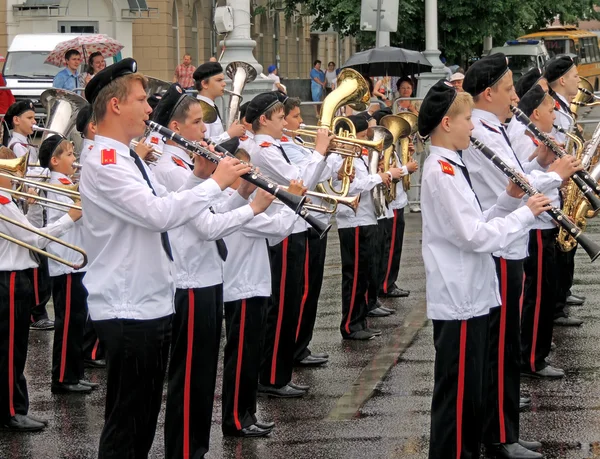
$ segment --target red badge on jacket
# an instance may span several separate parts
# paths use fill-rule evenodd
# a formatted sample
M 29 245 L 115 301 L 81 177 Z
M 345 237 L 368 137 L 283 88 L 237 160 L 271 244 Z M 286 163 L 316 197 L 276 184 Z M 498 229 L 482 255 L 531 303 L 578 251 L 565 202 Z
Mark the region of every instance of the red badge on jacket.
M 175 164 L 180 167 L 185 168 L 187 167 L 181 159 L 174 156 L 172 156 L 172 159 Z
M 289 142 L 289 140 L 286 136 L 282 136 L 281 139 L 282 142 Z
M 248 136 L 246 135 L 242 135 L 244 136 L 240 136 L 239 139 L 240 141 L 244 141 L 248 139 Z
M 156 136 L 152 136 L 150 140 L 150 143 L 154 145 L 158 145 L 159 143 L 159 138 Z
M 11 202 L 11 199 L 8 198 L 4 196 L 0 195 L 0 205 L 5 205 Z
M 559 102 L 557 101 L 559 100 L 555 100 L 555 108 L 556 110 L 560 110 L 561 107 Z
M 260 147 L 266 148 L 271 146 L 272 144 L 272 143 L 265 141 L 260 144 Z
M 61 184 L 67 185 L 71 185 L 72 183 L 68 178 L 62 177 L 57 180 L 59 180 Z
M 102 150 L 101 151 L 101 164 L 103 165 L 116 164 L 116 150 L 114 149 L 104 149 Z
M 447 174 L 450 175 L 454 176 L 455 174 L 453 166 L 447 162 L 440 160 L 438 160 L 438 161 L 441 166 L 442 172 Z

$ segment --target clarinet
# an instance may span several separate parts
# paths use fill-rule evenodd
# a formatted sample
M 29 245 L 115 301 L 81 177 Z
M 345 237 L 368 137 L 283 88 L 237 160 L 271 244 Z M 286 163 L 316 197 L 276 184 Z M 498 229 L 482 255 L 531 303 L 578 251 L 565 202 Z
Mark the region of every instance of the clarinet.
M 596 260 L 600 255 L 600 246 L 583 233 L 581 229 L 577 226 L 558 208 L 553 206 L 551 209 L 544 211 L 560 226 L 581 245 L 590 257 L 592 262 Z M 505 175 L 528 195 L 533 196 L 540 193 L 539 191 L 522 178 L 516 170 L 510 167 L 488 147 L 475 137 L 470 137 L 471 143 Z
M 597 213 L 600 209 L 600 198 L 597 196 L 600 191 L 600 185 L 585 171 L 577 171 L 571 178 L 591 205 L 592 209 Z M 547 135 L 538 129 L 522 110 L 515 106 L 511 105 L 510 109 L 517 119 L 526 126 L 527 129 L 541 142 L 547 147 L 554 152 L 557 157 L 561 158 L 569 154 L 561 148 Z

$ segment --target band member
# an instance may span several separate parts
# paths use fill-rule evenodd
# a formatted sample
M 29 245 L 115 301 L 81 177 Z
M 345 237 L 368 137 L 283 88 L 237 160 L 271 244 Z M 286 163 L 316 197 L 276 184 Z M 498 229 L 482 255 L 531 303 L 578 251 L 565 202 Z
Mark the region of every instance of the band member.
M 222 395 L 222 431 L 225 436 L 258 437 L 268 435 L 275 426 L 274 422 L 259 422 L 256 417 L 257 403 L 257 390 L 262 351 L 266 310 L 271 290 L 271 278 L 268 247 L 264 242 L 265 238 L 285 238 L 290 234 L 298 217 L 291 210 L 284 206 L 277 206 L 279 210 L 271 215 L 264 213 L 257 215 L 248 223 L 224 239 L 230 252 L 224 266 L 224 286 L 225 316 L 227 339 L 224 351 L 223 386 Z M 251 157 L 243 150 L 239 149 L 235 154 L 240 160 L 249 162 Z M 289 190 L 298 187 L 298 195 L 307 190 L 291 180 Z M 237 182 L 230 186 L 235 191 L 241 184 Z
M 0 251 L 3 255 L 0 260 L 0 429 L 18 431 L 36 431 L 44 429 L 48 422 L 28 416 L 29 402 L 26 380 L 24 374 L 28 346 L 30 309 L 35 303 L 31 270 L 38 266 L 28 249 L 0 238 Z M 50 240 L 13 224 L 0 220 L 0 232 L 39 248 L 44 248 Z M 81 217 L 81 212 L 71 209 L 56 222 L 42 228 L 45 233 L 57 237 L 62 236 L 73 227 L 73 223 Z M 24 215 L 13 201 L 10 193 L 0 190 L 0 214 L 33 228 Z M 11 178 L 0 177 L 0 188 L 12 189 Z M 0 152 L 1 159 L 13 159 L 14 155 L 10 150 L 2 148 Z
M 168 377 L 168 388 L 165 424 L 165 448 L 167 457 L 200 457 L 208 453 L 223 315 L 223 265 L 229 252 L 222 238 L 238 229 L 267 208 L 273 198 L 264 191 L 249 205 L 247 200 L 255 187 L 244 181 L 231 197 L 225 193 L 213 198 L 210 209 L 204 211 L 195 219 L 170 232 L 177 275 L 175 299 L 175 311 Z M 165 126 L 189 140 L 199 142 L 203 140 L 205 129 L 202 119 L 202 108 L 198 100 L 185 94 L 179 84 L 172 84 L 157 106 L 152 118 L 156 123 Z M 167 139 L 160 162 L 155 169 L 155 177 L 170 191 L 181 189 L 192 175 L 191 166 L 182 160 L 187 152 Z M 216 167 L 215 163 L 196 155 L 194 159 L 202 173 L 198 178 L 208 180 Z M 237 208 L 223 212 L 220 207 L 232 208 L 234 201 Z
M 138 73 L 135 60 L 127 58 L 99 72 L 86 87 L 85 97 L 93 106 L 97 127 L 94 149 L 90 152 L 82 172 L 80 186 L 85 211 L 84 224 L 84 244 L 90 261 L 84 283 L 88 293 L 88 307 L 100 340 L 105 345 L 107 357 L 107 386 L 105 424 L 100 438 L 99 459 L 146 457 L 152 444 L 162 397 L 162 392 L 171 335 L 172 316 L 174 312 L 175 276 L 172 250 L 167 231 L 190 221 L 210 205 L 211 200 L 218 195 L 239 176 L 251 170 L 232 158 L 224 158 L 211 178 L 188 190 L 168 194 L 164 187 L 153 181 L 142 161 L 128 146 L 131 140 L 142 135 L 151 110 L 146 100 L 146 79 Z
M 93 118 L 93 112 L 91 104 L 87 104 L 81 109 L 77 115 L 76 124 L 76 129 L 80 134 L 83 140 L 81 150 L 79 153 L 79 164 L 83 165 L 87 158 L 87 154 L 93 149 L 96 130 L 96 124 Z
M 578 135 L 577 127 L 573 126 L 575 119 L 569 105 L 578 92 L 579 78 L 577 66 L 569 56 L 560 56 L 549 61 L 544 74 L 550 87 L 550 93 L 555 100 L 556 124 L 560 126 L 567 131 L 573 131 L 573 134 Z M 585 297 L 573 295 L 571 291 L 574 276 L 576 247 L 572 250 L 567 252 L 557 250 L 557 271 L 558 283 L 556 291 L 555 325 L 564 326 L 579 326 L 584 323 L 581 319 L 569 316 L 565 310 L 567 304 L 580 305 L 584 303 Z M 567 143 L 568 139 L 565 135 L 559 132 L 553 132 L 553 136 L 561 143 Z
M 99 385 L 84 380 L 83 341 L 84 329 L 87 316 L 87 294 L 82 282 L 86 269 L 78 270 L 49 259 L 49 271 L 52 283 L 52 293 L 55 316 L 55 325 L 52 364 L 52 384 L 51 389 L 53 393 L 89 393 Z M 75 157 L 72 144 L 60 135 L 53 135 L 45 140 L 40 146 L 39 157 L 41 167 L 51 170 L 50 185 L 66 186 L 73 185 L 69 177 L 75 172 L 73 167 Z M 81 259 L 81 255 L 56 243 L 51 243 L 47 248 L 48 252 L 74 263 Z M 82 225 L 78 222 L 63 237 L 63 241 L 82 248 L 83 242 Z M 68 208 L 64 207 L 64 211 L 53 208 L 47 208 L 47 222 L 53 223 L 63 217 Z M 48 192 L 47 198 L 73 205 L 73 200 L 62 194 Z
M 472 98 L 468 92 L 457 92 L 449 82 L 441 80 L 429 90 L 422 104 L 418 123 L 421 136 L 431 136 L 430 154 L 424 164 L 421 197 L 423 224 L 423 240 L 422 249 L 426 275 L 427 316 L 433 321 L 436 354 L 434 391 L 432 401 L 429 458 L 434 459 L 445 457 L 479 457 L 483 418 L 490 309 L 500 304 L 499 286 L 491 253 L 506 247 L 519 240 L 534 222 L 534 217 L 549 207 L 549 199 L 541 195 L 529 199 L 526 207 L 520 207 L 522 192 L 511 182 L 499 196 L 498 201 L 484 212 L 471 186 L 471 179 L 459 152 L 468 149 L 473 125 L 471 118 Z M 537 452 L 517 457 L 542 457 Z M 515 209 L 515 211 L 504 218 L 493 218 Z
M 534 448 L 540 444 L 519 443 L 520 333 L 520 303 L 523 281 L 523 261 L 527 255 L 528 232 L 521 232 L 521 238 L 493 253 L 498 277 L 502 287 L 500 308 L 490 304 L 490 341 L 488 361 L 491 369 L 487 392 L 488 404 L 484 433 L 484 443 L 500 457 L 540 457 L 527 451 L 527 446 Z M 536 159 L 527 165 L 520 162 L 509 141 L 502 121 L 509 117 L 511 104 L 517 99 L 507 58 L 504 54 L 498 53 L 479 60 L 467 70 L 462 89 L 473 96 L 474 106 L 472 117 L 474 126 L 473 135 L 490 148 L 507 164 L 524 175 L 533 164 L 545 161 L 544 168 L 554 159 L 552 153 L 544 146 L 539 147 Z M 474 147 L 469 147 L 463 154 L 463 160 L 468 169 L 475 193 L 480 202 L 484 212 L 494 205 L 506 187 L 508 178 Z M 543 193 L 559 187 L 564 177 L 568 177 L 575 171 L 571 163 L 555 163 L 548 169 L 549 173 L 544 173 L 534 177 L 527 176 L 531 184 Z
M 399 179 L 402 174 L 402 168 L 391 168 L 388 172 L 370 173 L 364 156 L 353 160 L 353 168 L 355 175 L 349 185 L 348 196 L 360 195 L 360 203 L 356 214 L 350 209 L 340 207 L 336 216 L 340 244 L 342 268 L 342 320 L 339 328 L 343 338 L 353 340 L 369 340 L 381 334 L 381 330 L 369 329 L 367 321 L 367 292 L 371 283 L 371 294 L 377 296 L 379 285 L 379 259 L 375 260 L 376 248 L 378 241 L 378 229 L 372 193 L 372 189 L 379 184 L 390 185 L 393 179 Z M 368 126 L 365 116 L 353 115 L 348 118 L 355 126 L 357 139 L 366 139 Z M 334 170 L 340 170 L 334 184 L 339 190 L 345 175 L 343 166 L 345 159 L 335 154 L 336 166 Z M 350 129 L 346 122 L 341 122 L 336 128 Z
M 298 323 L 296 329 L 296 341 L 294 355 L 294 359 L 297 365 L 304 366 L 322 365 L 328 361 L 328 353 L 314 353 L 308 348 L 312 337 L 317 315 L 317 308 L 323 280 L 327 241 L 327 235 L 321 237 L 313 228 L 309 227 L 305 252 L 304 284 Z M 307 148 L 303 147 L 303 139 L 298 136 L 293 136 L 281 136 L 281 146 L 291 163 L 303 167 L 310 159 L 313 152 Z M 289 98 L 286 95 L 284 103 L 285 120 L 289 131 L 297 131 L 303 122 L 300 109 L 301 101 L 297 98 Z M 326 225 L 330 222 L 331 213 L 315 213 L 315 217 Z M 316 205 L 328 205 L 320 200 L 311 198 L 311 202 Z
M 223 96 L 226 85 L 224 72 L 222 66 L 217 62 L 207 62 L 198 66 L 193 75 L 198 93 L 198 99 L 204 101 L 215 109 L 217 113 L 217 119 L 212 123 L 206 123 L 207 132 L 205 137 L 210 139 L 216 143 L 220 143 L 227 140 L 232 137 L 242 137 L 245 133 L 245 127 L 239 122 L 235 120 L 226 132 L 223 128 L 223 122 L 218 109 L 215 103 L 216 99 Z
M 536 67 L 531 69 L 523 75 L 519 79 L 515 84 L 515 91 L 519 99 L 523 97 L 531 88 L 537 84 L 541 86 L 544 91 L 548 91 L 549 87 L 547 81 L 543 76 L 543 72 Z M 506 129 L 509 139 L 511 143 L 522 141 L 522 138 L 527 128 L 516 117 L 512 117 Z M 514 151 L 519 151 L 516 147 Z
M 299 220 L 290 236 L 271 248 L 272 273 L 272 295 L 267 312 L 264 353 L 258 392 L 280 398 L 301 397 L 307 392 L 309 386 L 301 386 L 291 381 L 293 368 L 296 336 L 304 282 L 304 265 L 306 254 L 307 227 L 304 220 Z M 302 167 L 292 164 L 280 143 L 286 123 L 283 105 L 274 91 L 256 96 L 250 103 L 246 111 L 246 121 L 251 124 L 255 135 L 256 148 L 251 152 L 252 163 L 277 183 L 287 184 L 292 180 L 303 180 L 309 188 L 331 174 L 329 163 L 324 157 L 331 139 L 327 130 L 320 130 L 317 137 L 316 146 L 311 158 Z
M 252 125 L 246 121 L 246 112 L 248 105 L 249 107 L 250 102 L 246 102 L 240 106 L 240 123 L 244 125 L 245 129 L 246 129 L 245 134 L 239 137 L 239 148 L 249 152 L 253 151 L 256 147 L 254 140 L 254 133 L 252 130 Z

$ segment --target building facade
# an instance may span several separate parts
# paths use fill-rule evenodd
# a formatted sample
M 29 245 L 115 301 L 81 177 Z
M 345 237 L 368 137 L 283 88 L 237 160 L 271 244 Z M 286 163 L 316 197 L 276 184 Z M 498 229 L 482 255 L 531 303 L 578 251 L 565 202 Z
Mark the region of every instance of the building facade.
M 13 36 L 22 33 L 49 33 L 54 32 L 73 33 L 86 32 L 107 34 L 123 43 L 122 57 L 136 57 L 140 71 L 160 79 L 171 80 L 174 69 L 186 53 L 190 54 L 195 65 L 206 61 L 212 56 L 220 57 L 222 41 L 226 44 L 226 35 L 217 35 L 213 27 L 213 16 L 216 0 L 151 0 L 137 2 L 125 0 L 0 0 L 0 53 L 4 55 Z M 336 33 L 319 33 L 310 30 L 311 19 L 300 15 L 287 19 L 282 11 L 269 7 L 268 0 L 256 0 L 251 7 L 251 35 L 257 44 L 254 55 L 265 69 L 271 64 L 278 64 L 282 78 L 307 78 L 314 59 L 320 59 L 325 64 L 332 60 L 339 66 L 355 51 L 355 41 L 351 38 L 339 40 Z M 135 5 L 144 3 L 147 7 L 139 11 Z

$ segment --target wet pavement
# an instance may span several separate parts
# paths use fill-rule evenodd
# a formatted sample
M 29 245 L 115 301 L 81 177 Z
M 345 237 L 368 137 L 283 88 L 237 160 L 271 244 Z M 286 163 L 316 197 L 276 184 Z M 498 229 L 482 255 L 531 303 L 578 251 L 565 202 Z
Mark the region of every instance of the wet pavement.
M 295 381 L 312 386 L 307 396 L 296 400 L 259 399 L 259 418 L 277 422 L 277 428 L 270 437 L 262 439 L 224 439 L 220 430 L 221 377 L 217 384 L 209 458 L 271 458 L 275 459 L 366 458 L 426 458 L 429 427 L 429 413 L 433 382 L 433 361 L 432 328 L 425 318 L 424 273 L 420 250 L 420 214 L 408 214 L 400 286 L 412 290 L 409 298 L 384 300 L 387 306 L 395 308 L 398 313 L 386 318 L 372 320 L 371 326 L 382 329 L 384 335 L 369 342 L 348 342 L 341 339 L 339 332 L 341 279 L 338 236 L 334 229 L 329 236 L 324 285 L 312 348 L 316 352 L 329 352 L 331 361 L 322 368 L 296 370 Z M 532 396 L 532 410 L 522 414 L 522 438 L 542 440 L 546 458 L 600 458 L 600 318 L 598 290 L 600 264 L 591 265 L 584 251 L 577 253 L 577 268 L 574 292 L 588 297 L 584 306 L 572 308 L 571 313 L 586 320 L 581 328 L 557 329 L 555 336 L 557 350 L 550 356 L 554 364 L 565 369 L 568 377 L 556 382 L 525 381 L 522 391 Z M 55 395 L 50 393 L 50 376 L 52 332 L 32 332 L 26 374 L 29 383 L 32 415 L 49 419 L 50 425 L 44 432 L 29 434 L 0 433 L 0 459 L 34 458 L 39 459 L 90 459 L 96 457 L 98 439 L 103 424 L 104 392 L 102 388 L 87 396 Z M 164 411 L 162 411 L 150 458 L 164 458 L 163 439 Z M 105 384 L 104 370 L 87 370 L 87 379 Z M 590 219 L 589 233 L 600 242 L 600 225 Z

